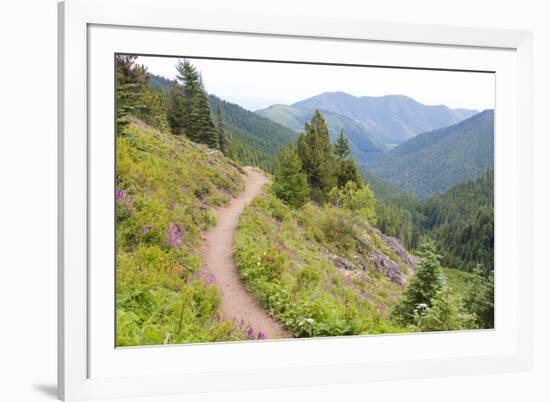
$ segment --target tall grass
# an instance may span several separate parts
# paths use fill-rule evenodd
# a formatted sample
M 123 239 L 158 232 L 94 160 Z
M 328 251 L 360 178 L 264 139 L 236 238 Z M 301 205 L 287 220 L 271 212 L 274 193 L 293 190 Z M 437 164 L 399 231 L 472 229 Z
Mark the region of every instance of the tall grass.
M 390 307 L 397 299 L 403 288 L 391 282 L 372 267 L 350 271 L 338 270 L 328 257 L 334 253 L 352 259 L 358 254 L 355 250 L 356 239 L 365 235 L 364 227 L 355 223 L 353 217 L 340 209 L 331 207 L 320 207 L 309 204 L 298 210 L 289 208 L 269 192 L 256 198 L 241 216 L 236 235 L 235 257 L 242 278 L 247 287 L 270 313 L 297 337 L 329 336 L 402 332 L 408 329 L 397 327 L 389 318 Z
M 213 153 L 210 149 L 150 128 L 139 121 L 135 121 L 116 138 L 116 282 L 117 288 L 116 345 L 124 346 L 220 341 L 246 339 L 246 331 L 237 324 L 220 319 L 219 309 L 221 298 L 214 279 L 200 272 L 201 261 L 198 251 L 202 231 L 216 222 L 211 208 L 223 204 L 243 189 L 243 182 L 239 172 L 239 167 L 218 153 Z

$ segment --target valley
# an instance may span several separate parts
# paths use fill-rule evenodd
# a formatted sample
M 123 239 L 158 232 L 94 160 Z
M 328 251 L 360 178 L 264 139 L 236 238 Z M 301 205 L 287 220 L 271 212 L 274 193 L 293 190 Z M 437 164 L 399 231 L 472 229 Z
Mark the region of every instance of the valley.
M 493 328 L 494 270 L 493 187 L 494 112 L 424 105 L 405 95 L 355 96 L 342 92 L 326 92 L 288 105 L 275 104 L 254 112 L 206 91 L 203 79 L 209 79 L 188 60 L 175 60 L 176 80 L 152 74 L 131 55 L 119 55 L 117 61 L 116 197 L 117 257 L 117 346 L 233 341 Z

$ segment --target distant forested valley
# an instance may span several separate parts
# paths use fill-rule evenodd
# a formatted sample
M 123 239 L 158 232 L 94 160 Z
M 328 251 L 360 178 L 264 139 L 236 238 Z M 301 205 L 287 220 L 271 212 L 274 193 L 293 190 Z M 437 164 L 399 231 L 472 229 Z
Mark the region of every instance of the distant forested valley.
M 357 97 L 341 92 L 322 93 L 291 105 L 274 105 L 254 112 L 206 91 L 200 71 L 188 60 L 175 61 L 176 80 L 152 74 L 131 55 L 116 56 L 117 171 L 117 345 L 125 345 L 259 339 L 265 336 L 245 323 L 227 320 L 220 314 L 223 298 L 215 289 L 215 280 L 202 268 L 199 250 L 202 232 L 216 224 L 215 210 L 243 191 L 243 166 L 253 166 L 269 179 L 270 185 L 243 210 L 235 236 L 234 261 L 245 287 L 287 332 L 296 337 L 492 328 L 494 287 L 494 112 L 424 105 L 406 96 Z

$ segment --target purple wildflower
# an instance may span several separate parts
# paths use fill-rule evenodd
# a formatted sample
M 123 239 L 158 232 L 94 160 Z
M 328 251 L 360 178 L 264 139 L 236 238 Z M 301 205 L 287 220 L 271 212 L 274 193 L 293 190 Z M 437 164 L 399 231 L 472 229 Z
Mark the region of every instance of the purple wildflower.
M 183 242 L 182 234 L 178 225 L 170 224 L 168 228 L 167 242 L 168 246 L 178 249 L 182 248 Z
M 263 340 L 267 338 L 264 332 L 260 330 L 258 333 L 257 338 L 259 340 Z
M 216 282 L 216 278 L 214 274 L 206 271 L 199 271 L 195 274 L 195 278 L 201 280 L 208 284 L 215 284 Z
M 249 339 L 254 339 L 254 331 L 250 326 L 247 330 L 247 335 Z
M 132 203 L 132 199 L 130 195 L 128 195 L 125 191 L 121 189 L 117 189 L 115 193 L 115 197 L 117 204 L 121 204 L 127 207 L 130 207 Z

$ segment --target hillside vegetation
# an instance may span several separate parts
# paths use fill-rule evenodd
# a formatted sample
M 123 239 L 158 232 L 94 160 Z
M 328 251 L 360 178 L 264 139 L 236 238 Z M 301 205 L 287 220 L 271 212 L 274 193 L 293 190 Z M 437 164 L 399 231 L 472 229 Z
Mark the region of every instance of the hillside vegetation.
M 122 346 L 224 341 L 266 338 L 265 325 L 268 321 L 284 333 L 296 337 L 328 336 L 485 328 L 494 327 L 492 170 L 435 197 L 422 199 L 367 171 L 361 176 L 350 135 L 344 130 L 335 133 L 322 109 L 316 109 L 298 132 L 207 93 L 200 73 L 189 60 L 177 60 L 175 81 L 152 77 L 133 55 L 116 55 L 116 124 L 116 345 Z M 476 117 L 488 126 L 486 112 L 464 122 L 462 133 L 451 127 L 435 140 L 426 134 L 417 140 L 418 148 L 408 144 L 395 150 L 403 159 L 421 153 L 417 150 L 440 145 L 474 134 Z M 241 291 L 237 301 L 221 291 L 224 273 L 230 272 Z M 234 315 L 246 303 L 253 303 L 256 309 L 254 328 L 247 327 L 247 318 Z M 223 258 L 201 261 L 200 244 L 209 250 L 208 256 L 223 254 Z M 213 209 L 231 202 L 231 208 Z M 247 171 L 255 175 L 242 180 Z M 241 168 L 246 163 L 256 168 Z
M 386 150 L 386 146 L 373 136 L 363 125 L 352 119 L 343 115 L 323 110 L 321 110 L 329 128 L 329 134 L 332 141 L 335 141 L 340 132 L 344 131 L 349 141 L 352 153 L 359 163 L 363 160 L 377 160 Z M 268 118 L 296 131 L 301 131 L 306 123 L 314 116 L 316 109 L 299 109 L 284 105 L 274 105 L 262 110 L 256 111 L 256 113 L 264 117 Z
M 250 165 L 257 166 L 268 172 L 273 172 L 276 165 L 276 153 L 289 142 L 296 141 L 297 135 L 294 129 L 249 111 L 236 104 L 221 99 L 215 95 L 209 94 L 210 110 L 215 111 L 219 108 L 224 120 L 225 130 L 232 141 L 234 157 L 244 165 Z M 150 74 L 149 85 L 151 89 L 160 93 L 165 99 L 169 94 L 174 82 L 161 76 Z
M 236 156 L 239 161 L 244 164 L 257 166 L 269 172 L 274 172 L 276 165 L 276 156 L 280 149 L 290 142 L 295 142 L 297 138 L 296 132 L 282 125 L 247 110 L 235 104 L 223 100 L 211 94 L 210 101 L 212 110 L 216 110 L 219 104 L 222 111 L 226 128 L 234 140 L 236 151 Z
M 329 206 L 320 207 L 310 203 L 302 209 L 294 209 L 287 206 L 268 191 L 252 203 L 241 217 L 236 237 L 235 256 L 242 277 L 247 287 L 270 313 L 287 327 L 295 337 L 366 334 L 411 331 L 396 325 L 390 318 L 391 309 L 398 301 L 404 284 L 413 271 L 413 260 L 394 239 L 387 238 L 355 215 L 351 211 Z
M 486 273 L 493 271 L 494 267 L 494 173 L 491 168 L 476 180 L 462 183 L 441 194 L 425 199 L 421 199 L 413 195 L 399 190 L 370 173 L 365 174 L 366 180 L 372 187 L 378 198 L 384 202 L 378 202 L 376 210 L 379 228 L 386 234 L 397 237 L 410 249 L 415 250 L 423 238 L 430 238 L 435 241 L 442 256 L 442 261 L 444 265 L 471 272 L 479 263 Z
M 116 191 L 117 217 L 117 320 L 116 343 L 121 346 L 245 339 L 244 331 L 232 322 L 219 320 L 220 293 L 209 277 L 200 271 L 201 263 L 198 251 L 202 231 L 215 223 L 215 215 L 211 213 L 211 208 L 225 203 L 243 189 L 240 168 L 220 153 L 178 137 L 158 131 L 137 120 L 133 120 L 117 137 L 117 162 Z
M 494 114 L 493 110 L 487 110 L 453 126 L 419 135 L 398 146 L 378 160 L 368 166 L 369 170 L 385 180 L 405 190 L 413 192 L 422 197 L 426 197 L 443 192 L 460 183 L 476 179 L 482 174 L 493 167 L 494 161 Z

